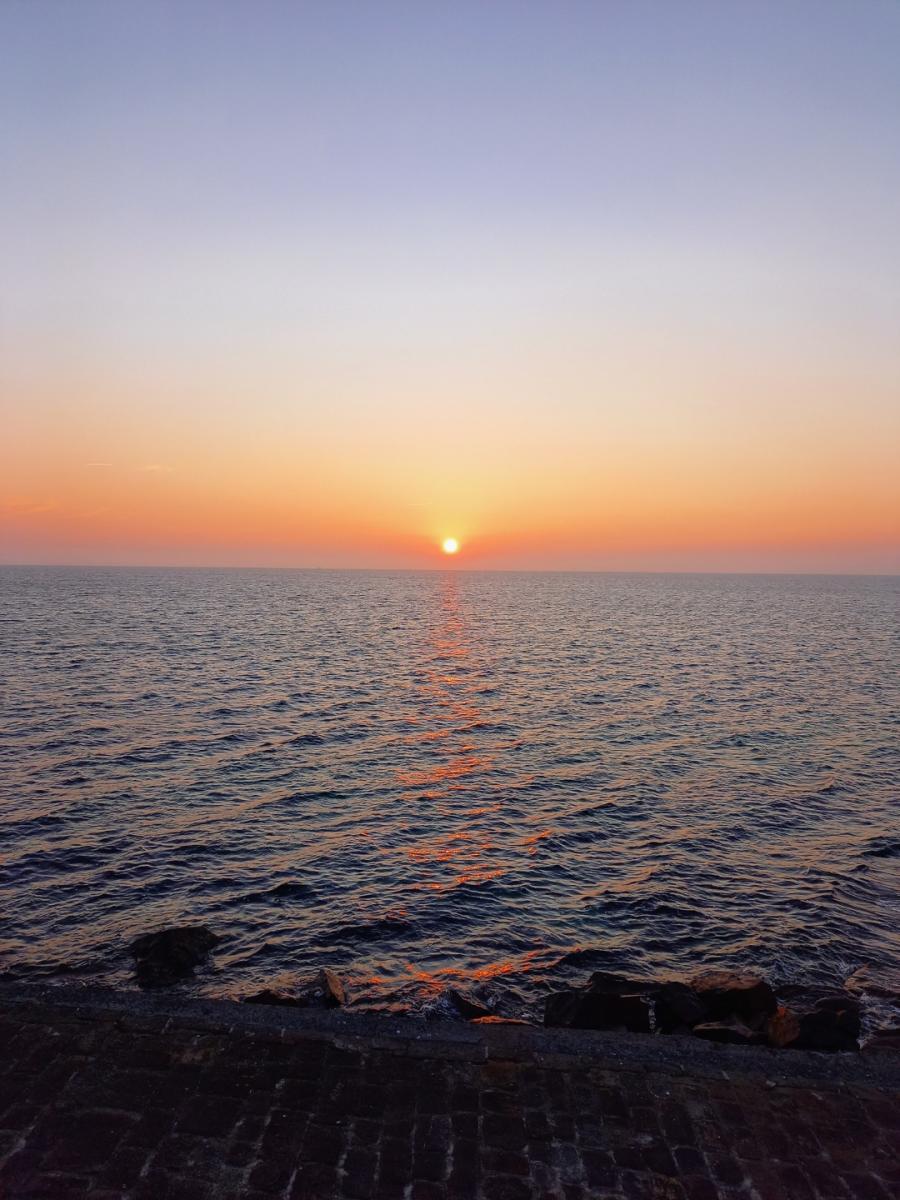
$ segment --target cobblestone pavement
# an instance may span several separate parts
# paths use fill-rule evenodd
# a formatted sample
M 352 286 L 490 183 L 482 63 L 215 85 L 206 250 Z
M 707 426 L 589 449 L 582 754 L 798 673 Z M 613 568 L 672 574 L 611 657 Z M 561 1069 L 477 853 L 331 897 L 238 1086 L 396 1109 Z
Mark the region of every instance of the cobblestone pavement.
M 229 1004 L 184 1006 L 173 1012 L 127 1000 L 74 1001 L 71 990 L 0 991 L 0 1197 L 259 1200 L 342 1197 L 351 1200 L 527 1200 L 531 1198 L 664 1197 L 668 1200 L 860 1198 L 878 1200 L 900 1196 L 900 1062 L 894 1054 L 832 1057 L 708 1046 L 685 1039 L 658 1039 L 463 1026 L 458 1035 L 388 1019 L 308 1018 Z

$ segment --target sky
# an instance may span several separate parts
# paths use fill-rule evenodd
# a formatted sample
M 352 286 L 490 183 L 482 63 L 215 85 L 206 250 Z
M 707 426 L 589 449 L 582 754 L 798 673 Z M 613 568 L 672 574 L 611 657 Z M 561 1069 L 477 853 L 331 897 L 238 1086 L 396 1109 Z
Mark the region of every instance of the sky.
M 2 0 L 0 17 L 0 562 L 393 567 L 443 567 L 442 539 L 459 539 L 453 566 L 483 568 L 897 572 L 900 561 L 900 5 L 894 0 L 571 0 L 259 2 Z

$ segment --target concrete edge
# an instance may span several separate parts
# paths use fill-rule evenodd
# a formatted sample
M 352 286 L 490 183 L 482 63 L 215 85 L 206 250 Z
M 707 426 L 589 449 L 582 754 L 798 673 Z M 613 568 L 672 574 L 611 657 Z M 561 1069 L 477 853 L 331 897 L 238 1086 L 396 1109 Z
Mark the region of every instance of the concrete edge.
M 900 1091 L 900 1054 L 889 1051 L 834 1054 L 719 1045 L 687 1036 L 664 1036 L 557 1029 L 512 1025 L 479 1025 L 340 1010 L 319 1010 L 243 1004 L 237 1001 L 188 998 L 169 992 L 130 992 L 92 986 L 0 982 L 0 1009 L 25 1008 L 50 1021 L 59 1016 L 109 1022 L 140 1032 L 183 1031 L 224 1035 L 233 1034 L 283 1041 L 325 1040 L 340 1048 L 387 1052 L 428 1059 L 530 1063 L 540 1067 L 570 1070 L 588 1061 L 592 1067 L 713 1079 L 742 1077 L 768 1086 L 867 1087 Z

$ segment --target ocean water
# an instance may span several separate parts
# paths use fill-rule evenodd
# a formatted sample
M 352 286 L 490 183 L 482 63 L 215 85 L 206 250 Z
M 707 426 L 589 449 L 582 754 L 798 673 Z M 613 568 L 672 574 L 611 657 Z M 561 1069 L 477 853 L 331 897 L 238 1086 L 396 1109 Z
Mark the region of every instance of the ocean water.
M 324 964 L 344 974 L 356 1005 L 431 1012 L 446 985 L 473 987 L 508 1013 L 535 1012 L 545 991 L 603 968 L 678 979 L 706 966 L 758 968 L 773 980 L 836 982 L 864 963 L 877 972 L 900 963 L 900 721 L 897 578 L 430 572 L 228 571 L 8 568 L 0 570 L 1 969 L 26 978 L 66 977 L 134 987 L 126 943 L 140 932 L 176 922 L 207 922 L 224 940 L 187 990 L 235 997 L 263 986 L 287 986 Z

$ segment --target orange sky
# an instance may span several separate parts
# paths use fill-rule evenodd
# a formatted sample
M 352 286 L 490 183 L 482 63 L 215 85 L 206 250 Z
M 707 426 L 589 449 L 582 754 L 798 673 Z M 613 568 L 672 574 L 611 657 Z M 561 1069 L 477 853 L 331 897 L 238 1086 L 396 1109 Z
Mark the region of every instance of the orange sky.
M 566 383 L 563 362 L 539 362 L 523 348 L 507 381 L 458 368 L 422 403 L 429 367 L 394 382 L 388 362 L 378 388 L 391 396 L 372 404 L 351 382 L 313 409 L 289 367 L 258 396 L 249 377 L 198 384 L 191 380 L 110 378 L 98 368 L 86 378 L 29 381 L 27 400 L 13 412 L 3 456 L 3 535 L 7 560 L 222 564 L 428 566 L 440 562 L 439 541 L 451 534 L 463 543 L 458 566 L 672 569 L 829 569 L 890 570 L 898 537 L 897 446 L 889 397 L 864 425 L 849 400 L 854 381 L 822 380 L 773 368 L 774 379 L 746 378 L 739 364 L 706 374 L 691 363 L 659 361 L 651 368 L 632 370 L 627 356 L 602 355 Z
M 900 161 L 895 112 L 900 21 L 874 7 L 847 38 L 845 9 L 823 3 L 814 38 L 778 4 L 740 14 L 688 3 L 675 18 L 588 5 L 565 24 L 540 11 L 515 13 L 516 54 L 510 57 L 506 7 L 399 15 L 389 4 L 377 22 L 359 7 L 351 43 L 326 5 L 299 19 L 287 8 L 264 29 L 239 5 L 209 23 L 138 3 L 128 15 L 86 2 L 75 18 L 59 5 L 7 6 L 0 35 L 6 113 L 0 143 L 9 183 L 0 196 L 0 402 L 0 561 L 390 567 L 441 566 L 440 540 L 460 538 L 456 567 L 618 569 L 896 571 L 900 562 L 900 234 L 896 214 Z M 322 55 L 337 37 L 342 56 Z

